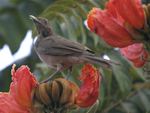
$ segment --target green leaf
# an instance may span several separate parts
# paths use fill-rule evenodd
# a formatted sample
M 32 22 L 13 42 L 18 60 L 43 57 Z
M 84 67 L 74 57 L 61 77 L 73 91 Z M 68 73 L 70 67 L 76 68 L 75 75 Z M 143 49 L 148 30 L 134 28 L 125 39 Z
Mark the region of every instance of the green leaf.
M 139 107 L 135 105 L 137 104 L 135 104 L 131 101 L 129 100 L 127 100 L 121 103 L 121 104 L 126 111 L 127 112 L 137 113 L 141 113 L 139 108 L 137 108 Z
M 58 20 L 54 19 L 50 21 L 52 27 L 55 34 L 58 35 L 63 36 L 63 34 L 62 30 L 60 26 L 60 22 L 59 24 Z
M 87 35 L 86 37 L 85 29 L 86 29 L 83 24 L 83 18 L 86 19 L 87 17 L 88 11 L 89 13 L 89 7 L 91 10 L 91 7 L 96 6 L 96 2 L 88 1 L 89 0 L 84 1 L 76 0 L 60 0 L 62 1 L 57 1 L 47 7 L 39 16 L 47 19 L 50 21 L 56 19 L 60 22 L 60 26 L 62 26 L 61 24 L 65 23 L 68 33 L 69 36 L 66 36 L 66 32 L 63 32 L 65 38 L 69 38 L 69 39 L 74 41 L 79 41 L 81 39 L 82 44 L 85 45 L 86 43 Z M 95 45 L 97 45 L 97 38 L 95 38 Z M 75 21 L 73 20 L 71 22 L 71 18 L 73 17 L 75 18 Z M 33 38 L 35 35 L 35 30 L 33 30 Z M 79 40 L 78 39 L 78 37 L 82 37 Z M 63 28 L 62 31 L 64 31 Z M 60 34 L 59 34 L 57 35 L 62 35 Z M 77 21 L 77 23 L 75 22 L 76 21 Z M 78 31 L 80 32 L 77 32 Z
M 149 93 L 147 96 L 144 90 L 140 90 L 139 92 L 138 90 L 138 94 L 142 103 L 146 110 L 149 110 L 150 108 L 150 100 L 149 96 L 150 92 Z
M 79 12 L 84 19 L 86 19 L 87 15 L 89 11 L 89 9 L 86 9 L 82 4 L 76 3 L 78 7 L 77 7 Z
M 77 38 L 74 25 L 71 21 L 67 16 L 60 13 L 58 15 L 62 18 L 63 18 L 64 21 L 67 27 L 69 35 L 70 40 L 77 42 Z
M 95 113 L 97 110 L 99 103 L 99 101 L 97 100 L 86 113 Z
M 140 98 L 138 94 L 138 92 L 136 93 L 131 97 L 130 96 L 130 101 L 135 104 L 136 107 L 137 105 L 137 110 L 141 113 L 145 111 L 144 109 L 145 109 L 142 103 L 141 102 Z M 131 92 L 131 94 L 132 94 L 132 93 Z
M 117 66 L 113 66 L 113 69 L 114 75 L 117 81 L 123 96 L 125 97 L 126 96 L 130 93 L 132 86 L 131 80 L 130 76 L 129 69 L 128 69 L 121 67 Z
M 109 51 L 108 56 L 109 56 L 111 60 L 118 62 L 120 62 L 122 65 L 123 66 L 113 65 L 112 69 L 115 77 L 117 81 L 123 96 L 123 97 L 127 96 L 130 92 L 132 88 L 132 82 L 130 73 L 129 66 L 126 62 L 121 56 L 120 54 L 114 51 Z
M 72 12 L 78 22 L 79 26 L 82 36 L 82 44 L 85 45 L 86 41 L 86 34 L 84 28 L 83 22 L 81 17 L 78 15 L 77 16 L 77 12 L 73 9 L 72 8 Z
M 5 3 L 7 2 L 7 5 L 5 7 L 1 8 L 0 13 L 0 41 L 0 49 L 4 44 L 8 44 L 10 48 L 12 53 L 15 53 L 18 49 L 20 45 L 20 43 L 23 39 L 28 29 L 31 28 L 31 23 L 33 24 L 31 20 L 29 18 L 29 14 L 32 14 L 37 15 L 44 9 L 43 4 L 38 4 L 38 2 L 29 1 L 23 0 L 21 1 L 11 0 L 8 2 L 7 0 Z M 45 3 L 44 1 L 43 3 Z
M 146 80 L 144 77 L 142 68 L 136 68 L 131 61 L 130 61 L 126 59 L 129 63 L 131 65 L 131 69 L 134 70 L 135 74 L 136 72 L 136 76 L 139 76 L 143 81 L 147 81 Z
M 100 38 L 98 35 L 92 32 L 94 43 L 95 46 L 97 46 L 99 38 Z
M 2 41 L 0 43 L 1 48 L 6 42 L 8 44 L 10 48 L 12 53 L 15 53 L 18 49 L 20 45 L 20 43 L 23 39 L 26 33 L 27 29 L 24 25 L 24 24 L 21 20 L 21 18 L 17 18 L 17 20 L 15 16 L 17 15 L 21 15 L 19 14 L 21 13 L 16 11 L 15 13 L 11 14 L 7 13 L 4 15 L 0 16 L 0 20 L 1 22 L 0 27 L 0 31 L 2 34 L 0 36 L 1 36 L 0 38 Z
M 103 68 L 103 73 L 104 77 L 101 79 L 105 80 L 106 84 L 105 86 L 107 93 L 107 100 L 109 101 L 111 98 L 111 94 L 110 93 L 111 89 L 112 77 L 112 71 L 107 70 L 109 69 Z M 101 70 L 100 72 L 102 72 Z
M 91 7 L 89 6 L 95 7 L 99 7 L 99 3 L 98 5 L 94 0 L 89 0 L 86 2 L 86 6 L 88 6 Z
M 145 113 L 150 113 L 150 110 L 149 110 Z
M 105 95 L 105 87 L 106 89 L 104 82 L 102 81 L 104 81 L 102 77 L 99 89 L 99 95 L 98 99 L 99 101 L 99 105 L 98 109 L 100 109 L 102 106 L 104 101 Z

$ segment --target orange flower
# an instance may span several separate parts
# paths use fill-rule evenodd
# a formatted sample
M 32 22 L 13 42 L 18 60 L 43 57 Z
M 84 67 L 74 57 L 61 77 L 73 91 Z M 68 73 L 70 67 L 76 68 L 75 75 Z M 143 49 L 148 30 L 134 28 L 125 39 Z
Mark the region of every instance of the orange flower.
M 53 81 L 51 81 L 51 85 L 49 82 L 45 83 L 39 84 L 34 77 L 29 71 L 29 67 L 25 66 L 20 67 L 15 73 L 14 67 L 15 69 L 15 65 L 13 65 L 12 70 L 12 79 L 13 81 L 10 86 L 10 92 L 8 93 L 0 93 L 0 113 L 9 113 L 7 112 L 14 113 L 33 113 L 42 112 L 45 106 L 49 105 L 50 106 L 55 106 L 54 104 L 56 101 L 61 104 L 63 104 L 65 109 L 76 109 L 79 107 L 88 107 L 95 103 L 95 102 L 98 98 L 99 94 L 99 85 L 101 80 L 101 76 L 99 76 L 99 71 L 93 67 L 90 64 L 85 66 L 82 70 L 82 76 L 78 79 L 84 82 L 83 83 L 80 90 L 79 89 L 75 83 L 66 80 L 61 78 L 56 79 Z M 68 93 L 66 96 L 66 92 Z
M 109 45 L 115 47 L 125 47 L 134 43 L 134 42 L 131 36 L 127 31 L 122 24 L 123 20 L 124 19 L 120 16 L 115 7 L 111 2 L 107 2 L 106 6 L 106 10 L 102 10 L 98 8 L 93 8 L 89 13 L 87 21 L 88 26 L 90 29 L 92 31 L 104 39 L 105 42 Z
M 106 11 L 112 15 L 116 20 L 122 24 L 124 21 L 124 20 L 118 12 L 115 6 L 116 5 L 113 5 L 109 0 L 106 4 L 106 8 L 105 6 Z
M 15 69 L 15 65 L 13 65 L 12 72 L 12 77 L 13 75 L 12 79 L 13 81 L 10 87 L 10 92 L 8 93 L 0 93 L 0 111 L 3 111 L 4 113 L 10 111 L 12 113 L 20 113 L 25 112 L 25 113 L 30 111 L 34 111 L 31 105 L 30 99 L 31 91 L 33 87 L 38 85 L 38 83 L 34 77 L 33 74 L 32 75 L 29 71 L 29 68 L 26 66 L 22 66 L 22 67 L 18 69 L 16 73 L 15 72 L 14 67 Z M 1 107 L 2 106 L 4 107 Z
M 82 74 L 81 77 L 77 78 L 80 80 L 84 82 L 83 83 L 75 101 L 76 104 L 80 107 L 88 107 L 94 104 L 98 98 L 99 94 L 99 87 L 101 79 L 101 75 L 100 77 L 99 72 L 96 68 L 92 67 L 89 63 L 87 66 L 86 64 L 82 70 L 81 69 Z
M 132 62 L 133 62 L 134 66 L 138 68 L 139 68 L 145 65 L 147 63 L 141 60 L 142 56 L 143 56 L 144 59 L 148 59 L 148 55 L 146 51 L 144 50 L 143 50 L 141 42 L 139 45 L 139 43 L 135 43 L 135 44 L 128 46 L 124 48 L 121 48 L 120 50 L 122 54 L 123 55 L 129 60 Z
M 29 113 L 29 110 L 23 108 L 17 104 L 14 100 L 15 99 L 10 98 L 10 97 L 9 93 L 0 93 L 0 113 Z
M 140 0 L 110 0 L 115 6 L 117 9 L 117 10 L 119 13 L 124 19 L 126 21 L 134 27 L 138 29 L 142 28 L 144 24 L 144 13 L 141 2 Z

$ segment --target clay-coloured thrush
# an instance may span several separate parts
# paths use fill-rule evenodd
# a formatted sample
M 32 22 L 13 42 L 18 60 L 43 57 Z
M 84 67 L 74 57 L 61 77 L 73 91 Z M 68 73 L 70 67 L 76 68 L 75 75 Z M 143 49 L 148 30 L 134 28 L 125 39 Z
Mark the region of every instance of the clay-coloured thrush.
M 60 36 L 56 36 L 53 31 L 51 25 L 47 19 L 43 18 L 38 18 L 31 15 L 30 16 L 30 17 L 33 21 L 35 25 L 37 31 L 38 37 L 35 43 L 35 50 L 41 60 L 51 68 L 57 69 L 58 70 L 45 80 L 41 82 L 46 82 L 50 80 L 56 73 L 63 69 L 65 69 L 69 68 L 69 71 L 67 76 L 67 80 L 72 70 L 72 68 L 74 65 L 85 64 L 89 64 L 94 63 L 104 67 L 108 69 L 110 69 L 112 64 L 120 65 L 121 64 L 113 61 L 107 60 L 97 57 L 92 56 L 96 53 L 85 46 L 79 43 L 72 41 Z

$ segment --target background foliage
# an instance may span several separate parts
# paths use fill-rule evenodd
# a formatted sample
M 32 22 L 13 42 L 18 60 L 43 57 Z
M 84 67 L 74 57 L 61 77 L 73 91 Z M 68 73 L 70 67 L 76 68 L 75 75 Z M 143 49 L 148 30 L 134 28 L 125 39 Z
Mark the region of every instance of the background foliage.
M 33 33 L 32 36 L 35 37 L 36 33 L 33 23 L 29 18 L 30 13 L 31 15 L 47 18 L 51 23 L 54 31 L 56 35 L 59 35 L 71 40 L 76 41 L 85 45 L 98 53 L 95 55 L 101 57 L 105 54 L 109 56 L 111 60 L 117 61 L 123 64 L 120 66 L 113 66 L 112 71 L 110 71 L 97 65 L 92 64 L 101 71 L 102 81 L 100 85 L 99 101 L 100 103 L 97 112 L 106 113 L 125 113 L 129 112 L 136 113 L 141 113 L 150 112 L 150 94 L 150 87 L 149 80 L 144 77 L 149 75 L 144 74 L 142 68 L 135 68 L 132 63 L 122 56 L 118 50 L 113 48 L 109 46 L 98 36 L 90 31 L 83 25 L 83 21 L 87 18 L 88 12 L 94 7 L 99 7 L 103 9 L 105 4 L 106 0 L 1 0 L 0 3 L 0 48 L 2 48 L 4 44 L 8 44 L 10 48 L 12 53 L 14 53 L 19 49 L 20 43 L 23 39 L 28 29 L 32 29 Z M 39 82 L 52 74 L 52 73 L 57 70 L 51 69 L 41 62 L 33 49 L 31 55 L 28 57 L 15 62 L 17 65 L 16 69 L 22 65 L 28 65 L 34 75 Z M 11 66 L 0 72 L 0 91 L 4 92 L 9 91 L 9 86 L 11 82 Z M 78 66 L 75 66 L 69 80 L 77 83 L 80 88 L 81 84 L 77 79 L 81 74 L 80 70 L 83 68 L 83 64 Z M 60 77 L 66 77 L 67 73 L 67 70 L 64 70 L 59 73 L 52 78 L 54 79 Z M 87 112 L 88 108 L 84 109 L 82 108 L 77 111 L 68 111 L 71 113 L 77 112 L 78 113 L 82 113 Z M 149 3 L 149 0 L 143 0 L 142 3 Z M 149 67 L 149 64 L 146 65 Z

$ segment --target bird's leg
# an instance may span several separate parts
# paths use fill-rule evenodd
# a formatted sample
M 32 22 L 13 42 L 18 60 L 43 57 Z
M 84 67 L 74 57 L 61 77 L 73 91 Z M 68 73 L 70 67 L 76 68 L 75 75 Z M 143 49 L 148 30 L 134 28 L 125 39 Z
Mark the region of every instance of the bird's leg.
M 69 66 L 68 73 L 66 80 L 68 80 L 69 76 L 72 71 L 72 65 L 70 68 Z
M 46 79 L 39 83 L 44 83 L 49 81 L 55 74 L 59 72 L 59 70 L 58 70 L 55 72 L 50 76 Z
M 49 81 L 52 77 L 62 69 L 62 64 L 57 64 L 57 71 L 53 73 L 53 74 L 43 81 L 39 83 L 44 83 Z

